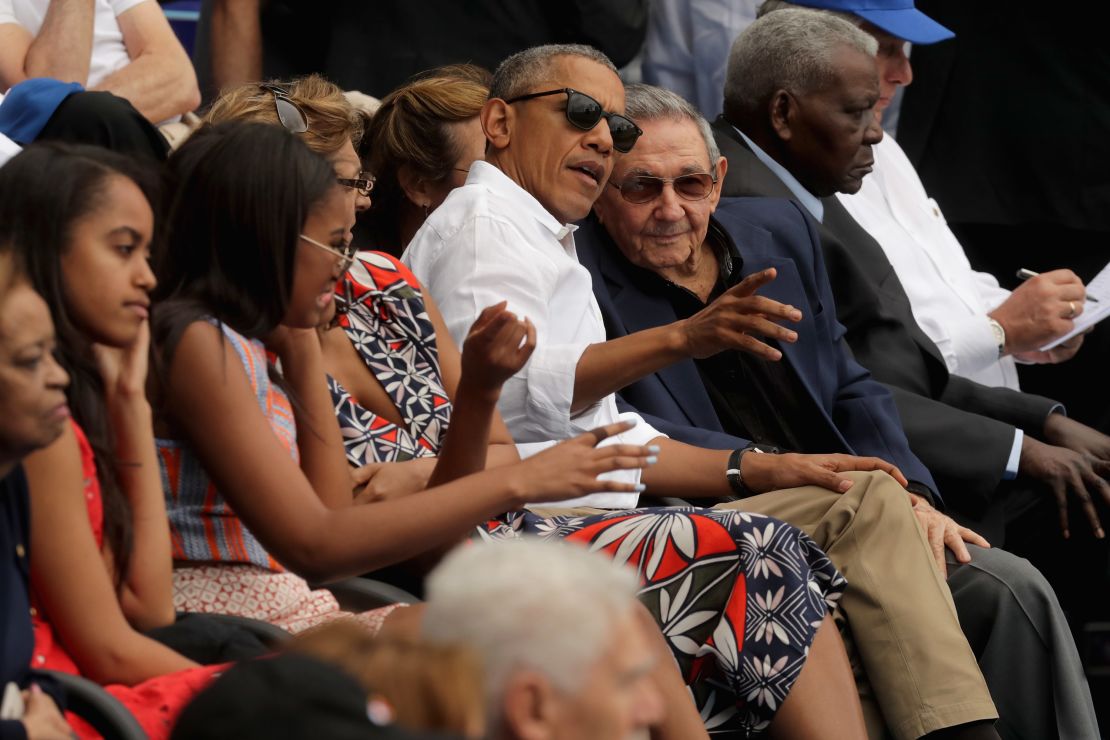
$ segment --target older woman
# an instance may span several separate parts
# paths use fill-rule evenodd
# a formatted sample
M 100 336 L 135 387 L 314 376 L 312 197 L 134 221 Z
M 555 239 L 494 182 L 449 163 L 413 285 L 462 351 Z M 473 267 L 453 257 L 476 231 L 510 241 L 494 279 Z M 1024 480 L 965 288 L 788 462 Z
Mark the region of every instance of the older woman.
M 4 707 L 9 706 L 8 692 L 20 693 L 24 711 L 0 720 L 0 738 L 27 738 L 34 740 L 70 738 L 70 730 L 53 700 L 36 685 L 30 663 L 34 645 L 29 597 L 29 513 L 28 488 L 19 462 L 25 454 L 54 442 L 64 431 L 69 420 L 64 390 L 69 378 L 52 356 L 54 333 L 49 310 L 17 268 L 11 254 L 0 248 L 0 602 L 4 605 L 0 612 L 0 682 L 5 685 Z
M 332 164 L 339 182 L 346 187 L 353 197 L 356 210 L 365 210 L 372 204 L 369 195 L 374 186 L 373 176 L 363 172 L 357 149 L 363 137 L 363 116 L 349 103 L 342 90 L 319 75 L 310 75 L 296 79 L 246 84 L 223 93 L 214 103 L 204 118 L 207 123 L 235 121 L 280 125 L 300 138 L 311 150 L 325 158 Z

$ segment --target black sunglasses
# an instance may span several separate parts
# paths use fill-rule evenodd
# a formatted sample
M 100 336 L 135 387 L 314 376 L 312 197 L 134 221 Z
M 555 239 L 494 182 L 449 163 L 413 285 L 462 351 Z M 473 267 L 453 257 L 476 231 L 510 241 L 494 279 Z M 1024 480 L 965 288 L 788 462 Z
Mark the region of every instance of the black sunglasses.
M 647 203 L 661 196 L 665 183 L 671 182 L 675 193 L 684 200 L 693 201 L 703 200 L 709 196 L 717 180 L 715 176 L 708 173 L 691 173 L 672 178 L 663 178 L 646 175 L 635 175 L 627 178 L 620 184 L 610 180 L 609 184 L 619 190 L 623 199 L 630 203 L 639 204 Z
M 614 148 L 621 153 L 629 153 L 643 132 L 633 121 L 625 116 L 605 111 L 601 104 L 590 96 L 570 88 L 563 88 L 518 96 L 505 101 L 509 104 L 541 97 L 559 94 L 567 94 L 567 103 L 565 114 L 568 122 L 576 128 L 587 131 L 593 129 L 603 117 L 607 120 Z
M 308 120 L 304 112 L 290 97 L 288 91 L 278 85 L 265 83 L 259 85 L 260 89 L 264 90 L 272 94 L 278 119 L 284 128 L 291 133 L 300 134 L 308 131 Z

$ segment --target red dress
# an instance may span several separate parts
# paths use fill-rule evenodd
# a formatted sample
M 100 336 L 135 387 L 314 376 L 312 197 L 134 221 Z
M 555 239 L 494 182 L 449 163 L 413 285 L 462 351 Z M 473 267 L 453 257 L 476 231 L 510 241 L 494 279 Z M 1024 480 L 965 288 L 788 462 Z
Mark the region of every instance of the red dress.
M 152 678 L 134 686 L 112 685 L 104 687 L 133 714 L 151 740 L 168 738 L 177 715 L 192 698 L 212 681 L 227 665 L 217 665 L 194 668 Z M 32 610 L 35 644 L 31 667 L 81 675 L 78 666 L 66 652 L 50 625 L 37 608 Z M 81 453 L 85 493 L 90 525 L 99 548 L 103 543 L 103 506 L 92 448 L 80 427 L 73 423 Z M 67 719 L 80 738 L 100 738 L 99 734 L 89 725 L 71 713 L 67 713 Z

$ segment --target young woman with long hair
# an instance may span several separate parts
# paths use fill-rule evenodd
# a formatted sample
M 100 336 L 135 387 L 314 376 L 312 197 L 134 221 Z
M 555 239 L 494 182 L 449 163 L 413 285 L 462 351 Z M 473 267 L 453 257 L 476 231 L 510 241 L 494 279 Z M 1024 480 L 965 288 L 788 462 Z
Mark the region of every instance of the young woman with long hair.
M 0 240 L 10 243 L 25 264 L 31 284 L 48 304 L 57 335 L 56 358 L 72 379 L 65 395 L 73 419 L 57 441 L 27 457 L 25 466 L 31 494 L 31 532 L 37 549 L 32 569 L 35 631 L 34 667 L 78 673 L 105 685 L 129 708 L 152 737 L 166 736 L 175 713 L 216 669 L 205 669 L 142 633 L 174 622 L 169 533 L 155 453 L 151 408 L 145 395 L 149 332 L 147 319 L 154 277 L 147 262 L 155 221 L 147 194 L 153 176 L 126 156 L 95 147 L 42 144 L 29 147 L 0 169 Z M 85 725 L 74 723 L 81 734 L 92 732 Z

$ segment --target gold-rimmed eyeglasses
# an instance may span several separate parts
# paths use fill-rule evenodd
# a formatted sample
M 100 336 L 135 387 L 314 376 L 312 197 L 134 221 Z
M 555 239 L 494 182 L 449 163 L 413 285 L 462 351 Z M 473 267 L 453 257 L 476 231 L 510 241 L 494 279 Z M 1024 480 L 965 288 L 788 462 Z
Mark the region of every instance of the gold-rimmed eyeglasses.
M 340 273 L 345 273 L 353 262 L 357 249 L 353 243 L 348 243 L 341 249 L 322 243 L 303 234 L 299 234 L 299 238 L 307 242 L 332 254 L 340 259 Z

